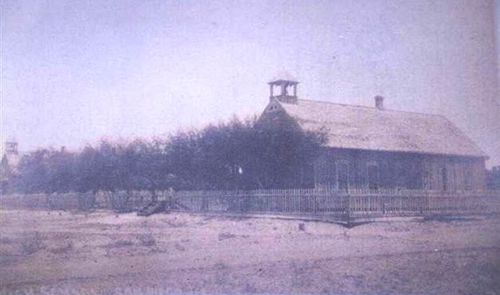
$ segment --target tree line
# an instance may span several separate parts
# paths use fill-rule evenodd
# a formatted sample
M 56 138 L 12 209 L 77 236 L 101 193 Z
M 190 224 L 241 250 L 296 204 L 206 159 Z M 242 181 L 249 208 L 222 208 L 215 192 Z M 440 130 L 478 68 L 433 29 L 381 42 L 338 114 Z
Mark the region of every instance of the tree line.
M 228 122 L 208 126 L 202 129 L 179 132 L 161 139 L 147 140 L 138 139 L 125 143 L 102 141 L 96 145 L 88 145 L 78 152 L 71 152 L 64 149 L 56 150 L 51 148 L 39 149 L 22 156 L 16 168 L 12 169 L 7 180 L 8 191 L 23 193 L 86 192 L 104 190 L 108 191 L 129 190 L 162 190 L 172 188 L 178 190 L 189 190 L 283 188 L 313 186 L 312 162 L 327 138 L 321 133 L 304 132 L 295 128 L 286 129 L 261 126 L 256 119 L 240 120 L 235 118 Z

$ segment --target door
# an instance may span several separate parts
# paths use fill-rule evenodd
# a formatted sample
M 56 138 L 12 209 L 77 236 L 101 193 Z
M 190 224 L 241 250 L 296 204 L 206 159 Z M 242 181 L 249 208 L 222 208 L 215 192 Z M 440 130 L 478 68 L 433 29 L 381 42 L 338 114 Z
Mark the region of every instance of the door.
M 349 167 L 348 162 L 344 161 L 340 161 L 338 162 L 337 163 L 337 187 L 339 190 L 348 191 L 349 187 Z

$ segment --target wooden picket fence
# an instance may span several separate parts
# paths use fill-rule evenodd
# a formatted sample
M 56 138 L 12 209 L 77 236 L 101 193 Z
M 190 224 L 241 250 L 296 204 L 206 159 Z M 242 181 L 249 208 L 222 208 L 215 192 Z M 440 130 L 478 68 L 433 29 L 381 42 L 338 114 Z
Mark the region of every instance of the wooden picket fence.
M 379 190 L 353 189 L 346 191 L 323 189 L 277 189 L 271 190 L 201 191 L 176 191 L 170 190 L 154 192 L 155 199 L 151 191 L 130 191 L 85 193 L 14 195 L 0 196 L 0 206 L 8 208 L 28 208 L 41 209 L 88 210 L 97 208 L 110 209 L 124 212 L 137 210 L 151 203 L 153 199 L 166 202 L 167 210 L 197 213 L 236 214 L 252 215 L 259 214 L 286 216 L 336 221 L 349 223 L 361 220 L 389 217 L 446 215 L 460 216 L 474 214 L 485 214 L 500 213 L 500 191 L 486 191 L 474 192 L 470 191 L 452 192 L 413 190 Z
M 500 213 L 500 192 L 452 192 L 409 190 L 381 190 L 373 191 L 360 189 L 344 191 L 309 189 L 293 189 L 287 190 L 222 191 L 184 191 L 176 192 L 174 199 L 179 205 L 176 210 L 191 212 L 199 212 L 283 215 L 317 219 L 325 219 L 349 222 L 386 217 L 402 217 L 440 215 L 463 215 Z

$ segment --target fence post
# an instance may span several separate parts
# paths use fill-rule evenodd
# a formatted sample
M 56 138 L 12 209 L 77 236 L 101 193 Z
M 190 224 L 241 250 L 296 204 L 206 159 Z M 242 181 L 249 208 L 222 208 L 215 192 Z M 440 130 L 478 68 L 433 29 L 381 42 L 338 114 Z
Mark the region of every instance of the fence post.
M 53 208 L 51 200 L 49 196 L 49 194 L 45 194 L 46 198 L 47 209 L 50 210 L 54 209 Z M 25 197 L 24 195 L 23 198 Z
M 317 215 L 317 196 L 314 192 L 314 198 L 313 209 L 314 215 Z
M 208 202 L 207 195 L 203 194 L 200 195 L 201 199 L 201 210 L 202 212 L 207 211 L 208 211 Z
M 351 196 L 349 192 L 346 192 L 345 199 L 346 215 L 346 219 L 347 225 L 350 229 L 351 225 L 351 208 L 350 203 Z
M 174 204 L 173 202 L 175 198 L 175 196 L 174 198 L 175 192 L 172 187 L 170 187 L 167 192 L 166 196 L 167 198 L 166 202 L 165 211 L 169 212 L 168 211 L 173 209 Z
M 423 214 L 424 198 L 423 196 L 418 199 L 420 200 L 418 204 L 419 204 L 419 212 L 421 216 Z

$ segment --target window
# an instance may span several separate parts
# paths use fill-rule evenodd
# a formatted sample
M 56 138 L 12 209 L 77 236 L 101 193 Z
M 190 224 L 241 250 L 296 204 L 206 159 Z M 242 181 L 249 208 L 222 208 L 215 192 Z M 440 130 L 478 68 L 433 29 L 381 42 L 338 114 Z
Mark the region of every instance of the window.
M 446 167 L 442 167 L 441 169 L 441 173 L 442 189 L 443 191 L 447 191 L 448 189 L 448 173 Z
M 368 162 L 367 165 L 367 176 L 368 188 L 371 190 L 378 190 L 380 185 L 379 167 L 377 162 Z
M 395 187 L 400 188 L 406 188 L 406 179 L 405 172 L 406 174 L 406 169 L 404 169 L 404 165 L 403 160 L 399 159 L 395 161 L 394 166 L 394 171 L 393 180 L 395 184 Z
M 472 190 L 472 179 L 473 181 L 472 165 L 470 164 L 465 164 L 464 166 L 463 164 L 464 174 L 465 190 Z

